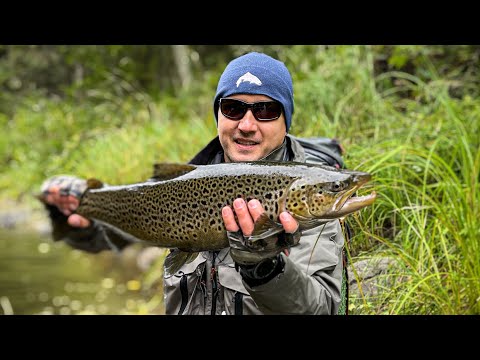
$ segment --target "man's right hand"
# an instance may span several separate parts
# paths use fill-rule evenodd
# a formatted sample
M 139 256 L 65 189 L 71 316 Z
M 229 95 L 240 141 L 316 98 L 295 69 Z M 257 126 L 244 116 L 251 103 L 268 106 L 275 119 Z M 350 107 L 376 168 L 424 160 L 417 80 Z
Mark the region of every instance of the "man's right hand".
M 45 203 L 55 206 L 65 215 L 68 216 L 68 224 L 73 227 L 78 227 L 83 228 L 87 227 L 91 224 L 89 220 L 77 214 L 71 214 L 79 205 L 79 199 L 83 193 L 87 188 L 86 180 L 71 176 L 62 175 L 60 176 L 55 176 L 46 180 L 41 186 L 41 190 Z

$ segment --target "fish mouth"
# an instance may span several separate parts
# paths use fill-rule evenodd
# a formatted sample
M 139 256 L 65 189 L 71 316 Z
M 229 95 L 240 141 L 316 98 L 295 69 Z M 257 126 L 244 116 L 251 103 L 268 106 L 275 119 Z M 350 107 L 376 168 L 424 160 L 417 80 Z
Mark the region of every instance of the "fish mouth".
M 355 192 L 371 179 L 371 175 L 367 173 L 362 173 L 358 172 L 360 173 L 355 174 L 353 182 L 355 183 L 355 186 L 348 190 L 336 200 L 332 208 L 332 214 L 338 217 L 354 212 L 362 208 L 371 205 L 375 201 L 376 197 L 376 192 L 374 191 L 368 195 L 362 196 L 357 196 L 351 197 Z
M 375 191 L 371 191 L 373 192 L 369 194 L 364 196 L 358 196 L 347 198 L 341 207 L 336 213 L 337 216 L 343 216 L 361 209 L 372 204 L 375 200 L 377 195 Z

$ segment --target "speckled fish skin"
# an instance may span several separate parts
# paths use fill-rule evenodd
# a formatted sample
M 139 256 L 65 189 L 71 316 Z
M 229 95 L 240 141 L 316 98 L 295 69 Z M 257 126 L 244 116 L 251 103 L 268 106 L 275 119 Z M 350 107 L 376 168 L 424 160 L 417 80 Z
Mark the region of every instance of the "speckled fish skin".
M 302 229 L 312 228 L 334 218 L 342 216 L 341 207 L 355 190 L 371 179 L 369 174 L 357 171 L 339 170 L 332 167 L 292 162 L 288 163 L 272 162 L 240 162 L 198 166 L 182 165 L 189 170 L 181 175 L 168 180 L 154 181 L 129 185 L 113 186 L 86 190 L 75 213 L 91 219 L 95 219 L 113 226 L 139 239 L 161 247 L 176 248 L 191 252 L 221 249 L 229 245 L 220 210 L 226 205 L 232 205 L 234 199 L 241 197 L 248 201 L 255 198 L 261 202 L 269 219 L 275 223 L 280 224 L 278 217 L 281 212 L 287 210 L 298 220 Z M 349 212 L 355 211 L 374 202 L 372 196 L 364 201 L 365 205 L 360 200 Z M 156 168 L 161 172 L 162 164 L 157 164 Z

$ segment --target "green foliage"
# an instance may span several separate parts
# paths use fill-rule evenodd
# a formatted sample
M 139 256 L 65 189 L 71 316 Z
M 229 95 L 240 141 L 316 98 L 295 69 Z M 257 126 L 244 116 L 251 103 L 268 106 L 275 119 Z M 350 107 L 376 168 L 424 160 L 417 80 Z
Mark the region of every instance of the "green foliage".
M 293 74 L 295 93 L 295 109 L 292 133 L 298 136 L 335 136 L 346 148 L 345 159 L 348 167 L 371 172 L 375 176 L 369 190 L 375 189 L 379 195 L 374 205 L 347 219 L 354 229 L 354 237 L 349 248 L 351 262 L 368 258 L 390 257 L 396 259 L 396 265 L 390 268 L 376 296 L 351 297 L 352 313 L 421 314 L 480 314 L 480 251 L 478 247 L 480 210 L 480 104 L 478 64 L 480 47 L 471 46 L 188 46 L 181 49 L 189 65 L 192 81 L 182 83 L 171 46 L 0 46 L 0 122 L 5 135 L 0 138 L 0 196 L 28 201 L 45 178 L 60 173 L 70 173 L 85 177 L 95 177 L 111 184 L 131 183 L 148 179 L 154 162 L 186 162 L 216 134 L 212 100 L 220 73 L 230 58 L 251 50 L 264 51 L 284 61 Z M 149 282 L 156 276 L 149 274 Z

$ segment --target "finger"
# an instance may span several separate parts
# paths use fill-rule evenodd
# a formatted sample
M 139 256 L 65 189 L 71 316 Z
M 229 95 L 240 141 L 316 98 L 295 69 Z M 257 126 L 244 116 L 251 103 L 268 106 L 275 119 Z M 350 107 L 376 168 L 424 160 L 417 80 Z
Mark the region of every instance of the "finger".
M 63 214 L 67 215 L 67 216 L 71 214 L 71 211 L 68 203 L 65 198 L 67 197 L 61 195 L 59 186 L 54 185 L 45 191 L 49 192 L 48 193 L 45 197 L 46 202 L 51 205 L 56 206 Z
M 48 204 L 55 205 L 57 204 L 59 188 L 57 186 L 53 186 L 45 190 L 45 193 L 47 193 L 46 197 L 45 195 L 45 200 L 46 200 Z
M 280 221 L 282 224 L 284 228 L 286 233 L 293 233 L 298 229 L 299 225 L 297 221 L 287 212 L 282 212 L 280 215 Z
M 229 206 L 226 206 L 222 208 L 222 217 L 227 231 L 235 232 L 239 230 L 240 229 L 235 219 L 235 217 L 233 211 Z
M 50 192 L 48 192 L 48 194 L 47 192 L 45 196 L 44 194 L 44 199 L 47 204 L 52 205 L 54 204 L 54 194 L 53 194 Z
M 254 222 L 258 221 L 257 220 L 261 215 L 264 211 L 264 209 L 260 202 L 256 199 L 253 199 L 248 202 L 248 207 L 250 214 L 252 217 Z
M 59 209 L 66 215 L 70 215 L 72 213 L 70 209 L 69 202 L 68 198 L 70 197 L 64 193 L 61 193 L 60 191 L 60 197 L 58 205 Z
M 245 236 L 249 236 L 252 234 L 254 227 L 253 219 L 244 200 L 240 198 L 234 200 L 233 204 L 240 228 Z
M 74 227 L 78 227 L 83 228 L 87 227 L 90 225 L 90 221 L 87 219 L 77 214 L 72 214 L 74 215 L 69 216 L 68 220 L 68 224 Z
M 74 210 L 79 206 L 79 200 L 76 196 L 72 195 L 69 195 L 68 198 L 68 203 L 69 209 L 73 211 Z

